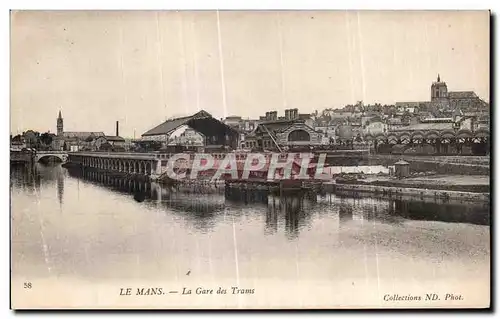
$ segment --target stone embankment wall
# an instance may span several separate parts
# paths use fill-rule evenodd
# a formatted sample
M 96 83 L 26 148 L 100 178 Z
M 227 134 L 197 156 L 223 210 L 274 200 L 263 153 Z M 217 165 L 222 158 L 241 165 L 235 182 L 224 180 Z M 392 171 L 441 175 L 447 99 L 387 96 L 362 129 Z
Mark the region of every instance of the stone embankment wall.
M 433 198 L 446 201 L 447 199 L 464 201 L 485 202 L 490 202 L 490 193 L 478 193 L 442 190 L 401 187 L 392 187 L 373 185 L 345 184 L 331 184 L 326 186 L 326 190 L 334 192 L 340 191 L 343 192 L 357 192 L 372 193 L 384 196 L 390 198 L 396 198 L 410 195 L 419 198 Z

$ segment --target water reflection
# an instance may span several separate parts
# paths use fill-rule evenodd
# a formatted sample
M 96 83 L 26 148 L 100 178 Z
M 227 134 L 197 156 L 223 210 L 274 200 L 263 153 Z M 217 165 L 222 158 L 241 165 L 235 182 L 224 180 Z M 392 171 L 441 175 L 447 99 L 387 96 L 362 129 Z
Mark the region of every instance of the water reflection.
M 16 165 L 11 165 L 10 183 L 11 187 L 16 187 L 14 188 L 22 189 L 26 191 L 31 192 L 40 188 L 41 178 L 40 174 L 37 174 L 38 170 L 36 168 L 39 166 L 31 165 L 25 165 L 20 164 Z
M 64 183 L 66 172 L 60 165 L 36 163 L 32 165 L 19 164 L 17 165 L 11 165 L 10 184 L 12 188 L 21 189 L 30 193 L 37 192 L 44 187 L 50 187 L 54 184 L 56 184 L 58 202 L 63 204 L 64 190 Z
M 341 201 L 340 205 L 339 206 L 339 218 L 340 224 L 346 223 L 353 220 L 353 210 L 352 206 L 347 204 L 345 201 Z
M 58 166 L 45 166 L 37 164 L 33 166 L 19 166 L 11 168 L 11 187 L 30 193 L 44 187 L 50 187 L 53 183 L 57 193 L 57 198 L 60 205 L 64 205 L 64 192 L 66 175 L 102 186 L 117 192 L 129 195 L 140 205 L 152 206 L 172 213 L 180 218 L 189 222 L 196 231 L 209 232 L 229 213 L 254 218 L 263 217 L 264 235 L 272 235 L 278 233 L 281 228 L 289 240 L 297 239 L 302 230 L 307 229 L 314 220 L 333 215 L 338 217 L 339 227 L 358 221 L 371 221 L 398 226 L 410 220 L 438 221 L 452 223 L 466 223 L 480 225 L 490 225 L 489 207 L 487 203 L 466 205 L 454 204 L 438 204 L 430 202 L 402 200 L 389 200 L 359 197 L 355 198 L 328 194 L 318 196 L 317 201 L 303 196 L 295 196 L 277 197 L 268 195 L 266 191 L 246 191 L 232 190 L 230 197 L 223 187 L 213 189 L 212 193 L 202 194 L 187 193 L 174 187 L 165 187 L 156 183 L 119 178 L 113 176 L 91 171 L 67 170 Z
M 128 194 L 136 201 L 150 206 L 153 205 L 157 208 L 166 209 L 170 212 L 174 213 L 191 222 L 195 229 L 205 232 L 209 231 L 215 224 L 216 213 L 221 212 L 224 208 L 224 202 L 221 196 L 213 196 L 213 194 L 199 194 L 195 196 L 180 191 L 173 187 L 165 187 L 153 182 L 120 178 L 92 171 L 85 171 L 70 169 L 68 171 L 70 176 L 92 182 L 121 193 Z
M 71 277 L 71 287 L 81 287 L 81 282 L 126 285 L 141 282 L 162 283 L 175 288 L 190 284 L 216 287 L 222 283 L 236 284 L 238 279 L 256 287 L 264 294 L 270 279 L 277 283 L 309 284 L 305 291 L 316 291 L 320 287 L 333 287 L 362 296 L 363 291 L 393 292 L 396 284 L 402 293 L 410 286 L 419 287 L 424 283 L 460 286 L 468 279 L 486 284 L 489 279 L 489 226 L 477 226 L 470 223 L 488 225 L 488 204 L 465 207 L 369 198 L 354 198 L 328 194 L 312 199 L 291 196 L 282 198 L 261 193 L 226 199 L 224 188 L 214 188 L 211 193 L 193 194 L 179 188 L 167 188 L 155 183 L 134 181 L 91 172 L 69 171 L 59 166 L 37 166 L 13 168 L 11 176 L 11 242 L 12 278 L 22 283 L 28 278 L 34 282 L 42 278 L 51 278 L 60 283 Z M 284 290 L 299 291 L 298 286 L 284 285 Z
M 398 200 L 394 202 L 394 211 L 403 218 L 415 220 L 436 220 L 445 222 L 462 223 L 467 223 L 479 225 L 490 225 L 490 207 L 487 205 L 464 205 L 456 204 L 436 205 L 432 203 L 417 201 L 404 201 Z
M 266 235 L 270 235 L 275 234 L 278 230 L 278 210 L 277 212 L 275 205 L 271 206 L 270 204 L 267 208 L 266 214 L 265 225 L 265 233 Z
M 64 186 L 64 171 L 62 171 L 58 174 L 57 179 L 57 188 L 58 200 L 61 205 L 63 204 Z

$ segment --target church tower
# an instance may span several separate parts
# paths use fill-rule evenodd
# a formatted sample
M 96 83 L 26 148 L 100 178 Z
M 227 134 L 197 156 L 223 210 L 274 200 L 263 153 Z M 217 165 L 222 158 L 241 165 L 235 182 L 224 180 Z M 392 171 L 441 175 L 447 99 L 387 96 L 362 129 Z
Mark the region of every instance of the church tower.
M 62 136 L 63 134 L 63 119 L 61 113 L 61 111 L 59 111 L 59 114 L 57 120 L 57 136 Z
M 447 100 L 448 96 L 447 86 L 445 82 L 441 82 L 440 75 L 438 74 L 437 78 L 437 82 L 433 82 L 431 86 L 431 101 L 433 102 L 437 102 Z

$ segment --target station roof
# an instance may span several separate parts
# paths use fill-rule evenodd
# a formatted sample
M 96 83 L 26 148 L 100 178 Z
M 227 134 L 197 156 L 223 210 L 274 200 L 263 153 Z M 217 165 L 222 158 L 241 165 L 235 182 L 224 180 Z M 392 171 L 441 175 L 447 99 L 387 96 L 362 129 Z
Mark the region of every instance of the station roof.
M 237 133 L 234 129 L 212 117 L 208 112 L 202 110 L 190 116 L 189 116 L 166 120 L 166 121 L 159 125 L 142 134 L 142 136 L 146 136 L 165 135 L 171 134 L 174 130 L 183 125 L 186 125 L 198 131 L 207 136 L 211 135 L 209 131 L 215 128 L 216 126 L 230 132 Z

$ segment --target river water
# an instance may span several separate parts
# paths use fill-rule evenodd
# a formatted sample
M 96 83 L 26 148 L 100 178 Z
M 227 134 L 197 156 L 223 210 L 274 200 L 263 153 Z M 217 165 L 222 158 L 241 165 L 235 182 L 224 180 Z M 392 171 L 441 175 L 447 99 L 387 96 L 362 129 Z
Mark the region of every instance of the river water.
M 11 210 L 12 290 L 14 307 L 76 307 L 105 308 L 109 307 L 210 308 L 298 308 L 365 307 L 488 306 L 490 291 L 490 243 L 489 206 L 485 204 L 439 204 L 428 202 L 341 197 L 331 194 L 318 197 L 316 202 L 305 201 L 299 206 L 279 206 L 279 199 L 265 198 L 243 202 L 226 200 L 223 193 L 205 194 L 191 194 L 165 189 L 155 184 L 105 180 L 102 176 L 73 174 L 61 167 L 37 165 L 33 168 L 11 167 Z M 157 296 L 124 296 L 119 293 L 130 287 L 133 295 L 142 287 L 162 288 L 167 293 Z M 395 295 L 424 297 L 426 293 L 439 295 L 440 301 L 401 301 L 390 299 Z M 212 295 L 197 295 L 197 287 L 214 290 Z M 249 290 L 247 294 L 233 293 L 231 286 Z M 219 287 L 227 290 L 227 294 L 215 294 Z M 461 296 L 461 300 L 451 300 L 450 295 Z M 189 289 L 193 295 L 183 295 Z

